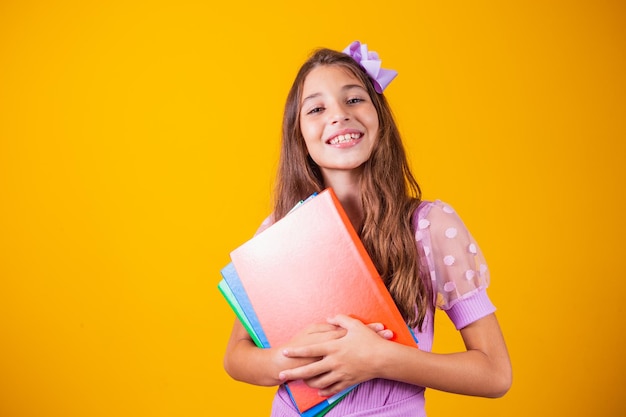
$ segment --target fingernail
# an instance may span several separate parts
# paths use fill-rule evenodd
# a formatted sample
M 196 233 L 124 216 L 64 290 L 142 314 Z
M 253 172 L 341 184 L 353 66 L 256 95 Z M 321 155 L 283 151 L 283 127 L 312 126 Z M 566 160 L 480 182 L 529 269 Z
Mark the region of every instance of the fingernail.
M 279 380 L 283 381 L 286 380 L 286 375 L 282 372 L 280 372 L 278 378 L 279 376 Z

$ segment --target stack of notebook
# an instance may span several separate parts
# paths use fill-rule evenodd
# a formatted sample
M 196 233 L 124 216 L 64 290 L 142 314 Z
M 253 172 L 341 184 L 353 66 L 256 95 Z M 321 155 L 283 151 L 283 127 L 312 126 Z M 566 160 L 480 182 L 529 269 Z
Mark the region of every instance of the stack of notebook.
M 218 287 L 258 347 L 265 348 L 284 345 L 297 333 L 309 324 L 322 323 L 338 314 L 347 314 L 366 323 L 381 322 L 394 333 L 394 341 L 416 348 L 417 341 L 403 319 L 345 212 L 332 189 L 328 188 L 298 205 L 292 212 L 230 253 L 231 262 L 221 272 L 223 277 Z M 317 390 L 309 387 L 301 380 L 287 382 L 286 387 L 301 415 L 307 417 L 319 417 L 324 415 L 354 387 L 348 389 L 332 397 L 320 397 Z

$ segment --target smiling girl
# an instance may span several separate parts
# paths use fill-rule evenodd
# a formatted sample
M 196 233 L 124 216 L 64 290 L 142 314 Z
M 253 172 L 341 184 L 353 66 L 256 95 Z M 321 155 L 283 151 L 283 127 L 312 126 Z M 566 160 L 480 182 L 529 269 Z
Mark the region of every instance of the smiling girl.
M 489 281 L 489 271 L 481 250 L 455 211 L 442 201 L 422 201 L 419 187 L 410 170 L 398 130 L 383 91 L 397 73 L 381 68 L 377 55 L 356 41 L 342 52 L 325 49 L 317 50 L 301 67 L 288 95 L 283 120 L 283 133 L 273 215 L 260 227 L 259 232 L 286 215 L 296 202 L 332 186 L 404 318 L 419 340 L 419 350 L 389 341 L 390 335 L 379 323 L 363 323 L 346 315 L 330 318 L 327 323 L 311 323 L 285 345 L 264 349 L 257 348 L 240 321 L 235 322 L 224 359 L 225 370 L 235 379 L 258 385 L 280 385 L 272 406 L 272 416 L 299 416 L 282 383 L 301 378 L 323 396 L 332 395 L 356 384 L 360 384 L 332 409 L 326 416 L 424 416 L 424 391 L 426 387 L 462 394 L 497 398 L 507 392 L 511 383 L 511 368 L 507 349 L 491 302 L 486 292 Z M 431 353 L 436 307 L 445 311 L 459 331 L 467 350 L 451 354 Z

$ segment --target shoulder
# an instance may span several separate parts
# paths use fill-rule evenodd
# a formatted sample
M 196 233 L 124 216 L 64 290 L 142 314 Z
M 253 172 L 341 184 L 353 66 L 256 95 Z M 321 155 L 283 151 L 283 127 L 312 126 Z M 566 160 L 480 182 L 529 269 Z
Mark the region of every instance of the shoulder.
M 419 232 L 424 231 L 443 230 L 445 234 L 453 234 L 455 230 L 447 230 L 448 228 L 461 226 L 465 228 L 460 217 L 451 205 L 441 200 L 435 200 L 431 201 L 422 201 L 414 213 L 414 225 L 419 238 Z
M 451 205 L 446 202 L 439 199 L 429 201 L 431 200 L 422 200 L 416 210 L 415 215 L 421 218 L 425 217 L 430 214 L 431 211 L 449 214 L 455 213 L 455 211 Z
M 436 305 L 445 310 L 452 308 L 455 304 L 468 299 L 473 295 L 486 289 L 490 279 L 486 261 L 478 244 L 457 213 L 451 205 L 440 200 L 422 202 L 416 211 L 414 221 L 416 239 L 422 261 L 428 269 L 433 286 Z
M 478 249 L 476 243 L 461 218 L 450 204 L 440 200 L 424 201 L 419 205 L 414 216 L 414 222 L 416 241 L 423 246 L 433 250 L 438 255 L 446 256 L 450 251 L 454 251 L 457 255 L 462 254 L 472 257 L 477 253 Z M 447 259 L 446 263 L 452 260 Z M 427 254 L 431 251 L 427 250 Z

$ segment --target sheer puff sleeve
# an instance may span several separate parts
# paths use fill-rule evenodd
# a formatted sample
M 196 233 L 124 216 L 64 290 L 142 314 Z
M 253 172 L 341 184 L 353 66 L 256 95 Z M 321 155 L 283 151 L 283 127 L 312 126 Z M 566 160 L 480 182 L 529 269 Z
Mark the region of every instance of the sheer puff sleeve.
M 415 223 L 417 244 L 422 268 L 431 279 L 433 292 L 433 303 L 448 314 L 458 330 L 474 321 L 494 312 L 495 308 L 485 292 L 490 280 L 489 270 L 482 252 L 467 228 L 452 207 L 439 200 L 432 202 L 422 202 L 416 213 Z

